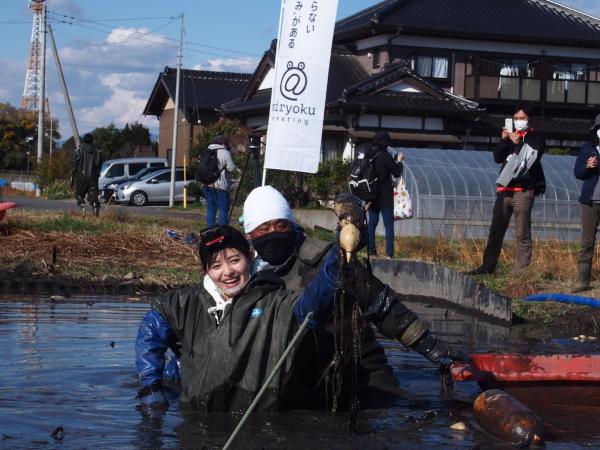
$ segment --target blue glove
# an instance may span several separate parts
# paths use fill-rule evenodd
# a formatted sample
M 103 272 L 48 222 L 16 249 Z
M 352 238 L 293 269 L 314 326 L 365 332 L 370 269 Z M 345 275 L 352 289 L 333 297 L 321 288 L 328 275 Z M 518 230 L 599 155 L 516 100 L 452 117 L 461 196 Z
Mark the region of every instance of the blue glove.
M 154 382 L 150 385 L 145 387 L 141 389 L 137 397 L 140 399 L 143 408 L 161 410 L 168 410 L 169 404 L 164 394 L 161 383 Z
M 165 367 L 163 374 L 163 379 L 164 379 L 172 383 L 176 383 L 180 382 L 181 378 L 180 371 L 180 364 L 179 359 L 174 355 L 169 361 Z

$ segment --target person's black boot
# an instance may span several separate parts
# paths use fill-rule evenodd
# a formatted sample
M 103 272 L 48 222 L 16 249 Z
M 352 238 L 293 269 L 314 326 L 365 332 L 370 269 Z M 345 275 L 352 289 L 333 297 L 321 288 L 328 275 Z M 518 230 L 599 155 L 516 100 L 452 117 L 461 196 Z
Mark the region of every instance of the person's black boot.
M 572 291 L 574 293 L 586 291 L 591 289 L 590 283 L 591 269 L 592 265 L 590 261 L 590 263 L 578 263 L 578 278 L 576 283 Z
M 495 270 L 485 267 L 482 265 L 475 269 L 470 271 L 466 272 L 467 275 L 473 276 L 477 276 L 489 274 L 493 274 Z

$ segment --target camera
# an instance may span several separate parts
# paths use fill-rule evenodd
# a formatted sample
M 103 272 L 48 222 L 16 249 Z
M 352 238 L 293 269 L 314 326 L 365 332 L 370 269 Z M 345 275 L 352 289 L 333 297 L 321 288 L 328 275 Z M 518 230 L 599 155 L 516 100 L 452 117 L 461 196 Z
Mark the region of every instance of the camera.
M 249 141 L 248 146 L 250 150 L 257 150 L 260 148 L 261 140 L 259 135 L 250 135 L 249 137 Z

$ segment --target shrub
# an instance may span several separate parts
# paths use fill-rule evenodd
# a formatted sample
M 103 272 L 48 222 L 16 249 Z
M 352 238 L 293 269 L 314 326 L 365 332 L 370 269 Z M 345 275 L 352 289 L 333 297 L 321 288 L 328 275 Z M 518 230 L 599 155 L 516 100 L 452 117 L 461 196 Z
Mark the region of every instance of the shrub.
M 317 200 L 326 200 L 333 199 L 339 194 L 343 192 L 348 192 L 348 179 L 351 163 L 339 159 L 320 162 L 317 174 L 308 174 L 306 177 L 306 182 L 308 189 Z
M 230 119 L 223 119 L 218 122 L 204 127 L 200 133 L 196 138 L 196 143 L 190 152 L 191 166 L 195 168 L 199 156 L 202 151 L 207 148 L 214 138 L 220 134 L 229 138 L 230 148 L 234 154 L 246 148 L 249 132 L 239 121 Z
M 45 192 L 48 198 L 48 199 L 55 200 L 65 199 L 74 197 L 74 194 L 69 182 L 70 181 L 64 180 L 53 180 L 50 185 L 45 188 Z
M 70 168 L 72 152 L 65 149 L 56 150 L 50 157 L 49 155 L 45 156 L 35 170 L 35 174 L 38 185 L 44 190 L 50 187 L 55 181 L 65 181 L 67 184 L 70 177 L 71 167 Z

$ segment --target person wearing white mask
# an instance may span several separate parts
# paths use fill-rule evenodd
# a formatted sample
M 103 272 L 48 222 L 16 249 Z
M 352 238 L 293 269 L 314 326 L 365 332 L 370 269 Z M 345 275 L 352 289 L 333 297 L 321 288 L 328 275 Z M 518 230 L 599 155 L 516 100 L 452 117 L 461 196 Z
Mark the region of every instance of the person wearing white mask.
M 502 129 L 500 141 L 493 150 L 495 163 L 501 164 L 500 174 L 497 180 L 496 197 L 488 240 L 484 251 L 482 264 L 467 274 L 474 275 L 493 274 L 496 268 L 506 231 L 514 214 L 515 222 L 516 258 L 513 273 L 520 273 L 530 264 L 532 255 L 531 214 L 535 196 L 544 192 L 546 187 L 545 178 L 541 163 L 541 158 L 544 152 L 544 139 L 530 126 L 531 110 L 529 105 L 521 103 L 516 106 L 513 118 L 515 131 Z
M 579 200 L 581 204 L 581 220 L 582 224 L 581 235 L 581 248 L 578 258 L 578 278 L 573 289 L 574 293 L 591 290 L 590 280 L 597 228 L 600 222 L 600 184 L 598 180 L 600 172 L 600 113 L 596 118 L 590 130 L 592 134 L 590 142 L 586 142 L 581 148 L 575 163 L 574 172 L 575 177 L 583 181 Z

